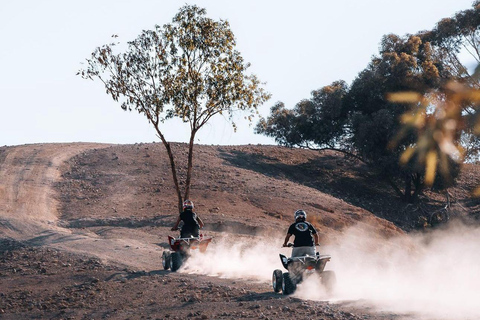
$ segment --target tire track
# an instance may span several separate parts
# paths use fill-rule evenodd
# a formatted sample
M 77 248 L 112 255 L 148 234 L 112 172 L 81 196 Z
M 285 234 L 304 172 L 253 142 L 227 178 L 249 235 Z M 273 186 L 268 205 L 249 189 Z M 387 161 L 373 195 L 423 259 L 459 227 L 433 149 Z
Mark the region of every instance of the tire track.
M 141 269 L 157 269 L 161 266 L 160 253 L 163 249 L 157 245 L 137 239 L 136 235 L 123 234 L 112 238 L 104 237 L 84 229 L 67 229 L 59 222 L 60 206 L 54 186 L 60 179 L 60 167 L 65 161 L 78 154 L 90 149 L 107 148 L 109 144 L 79 143 L 68 144 L 39 144 L 8 147 L 2 150 L 3 160 L 0 164 L 0 238 L 13 239 L 32 246 L 45 246 L 96 257 L 104 261 L 109 261 Z
M 0 217 L 3 222 L 0 227 L 0 236 L 3 232 L 6 236 L 15 236 L 12 232 L 25 236 L 30 235 L 43 225 L 55 225 L 58 215 L 58 203 L 55 198 L 54 184 L 59 178 L 60 174 L 59 167 L 66 160 L 77 154 L 89 149 L 107 147 L 108 145 L 85 143 L 76 143 L 72 144 L 53 144 L 27 145 L 8 147 L 4 150 L 4 159 L 0 166 Z

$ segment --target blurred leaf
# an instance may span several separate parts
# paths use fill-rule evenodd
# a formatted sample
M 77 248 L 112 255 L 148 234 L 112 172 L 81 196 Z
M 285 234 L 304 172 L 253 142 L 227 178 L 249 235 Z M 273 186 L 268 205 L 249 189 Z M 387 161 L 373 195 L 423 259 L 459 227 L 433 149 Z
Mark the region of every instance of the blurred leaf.
M 467 99 L 472 101 L 473 102 L 480 102 L 480 91 L 478 90 L 471 90 L 466 96 Z
M 409 162 L 409 161 L 412 157 L 414 154 L 416 149 L 411 147 L 409 147 L 403 152 L 401 156 L 400 161 L 401 164 L 405 164 Z
M 437 164 L 437 154 L 435 151 L 431 151 L 427 153 L 426 162 L 426 166 L 425 183 L 430 186 L 432 185 L 435 179 L 436 170 Z
M 416 103 L 421 102 L 423 98 L 421 94 L 417 92 L 403 92 L 391 93 L 387 94 L 387 98 L 390 102 L 397 103 Z

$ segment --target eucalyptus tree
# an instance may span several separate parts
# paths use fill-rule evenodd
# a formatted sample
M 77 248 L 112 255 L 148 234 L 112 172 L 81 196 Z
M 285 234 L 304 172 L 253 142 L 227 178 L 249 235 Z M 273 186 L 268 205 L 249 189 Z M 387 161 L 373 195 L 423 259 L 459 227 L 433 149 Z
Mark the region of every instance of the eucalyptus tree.
M 257 133 L 272 137 L 281 145 L 292 147 L 297 147 L 318 150 L 334 150 L 347 153 L 346 140 L 349 131 L 347 124 L 347 111 L 344 107 L 342 99 L 348 91 L 348 87 L 343 80 L 333 82 L 329 85 L 313 91 L 312 90 L 310 99 L 305 99 L 297 103 L 293 109 L 287 109 L 282 102 L 277 102 L 270 110 L 270 116 L 265 119 L 263 117 L 257 124 L 255 131 Z
M 78 72 L 85 79 L 99 79 L 104 85 L 107 93 L 116 101 L 120 102 L 123 110 L 136 111 L 144 115 L 155 130 L 167 151 L 177 195 L 179 210 L 181 210 L 183 199 L 189 198 L 192 174 L 194 141 L 196 134 L 214 115 L 222 114 L 228 117 L 234 127 L 233 116 L 236 111 L 244 111 L 250 120 L 256 115 L 258 107 L 271 97 L 254 74 L 246 74 L 250 64 L 246 63 L 236 47 L 236 40 L 228 22 L 224 20 L 216 21 L 206 17 L 206 10 L 193 5 L 184 5 L 174 17 L 171 23 L 160 26 L 156 25 L 153 30 L 145 30 L 134 40 L 129 42 L 124 52 L 116 53 L 115 48 L 120 43 L 112 43 L 96 48 L 91 57 L 86 59 L 87 66 Z M 180 189 L 175 158 L 170 144 L 167 140 L 162 124 L 172 118 L 178 118 L 190 126 L 190 136 L 188 146 L 187 170 L 184 193 Z
M 473 3 L 472 8 L 458 12 L 451 17 L 441 19 L 432 30 L 418 32 L 418 36 L 425 42 L 428 42 L 433 46 L 434 52 L 443 63 L 443 71 L 449 73 L 446 75 L 452 75 L 463 82 L 468 84 L 475 89 L 480 89 L 480 79 L 473 77 L 473 70 L 467 66 L 466 62 L 470 59 L 480 64 L 480 1 L 477 0 Z
M 373 57 L 368 66 L 360 72 L 351 85 L 347 86 L 344 81 L 338 81 L 312 92 L 312 99 L 300 101 L 291 111 L 280 103 L 272 107 L 270 116 L 257 124 L 257 133 L 264 134 L 275 138 L 277 142 L 286 145 L 322 150 L 333 149 L 355 157 L 375 169 L 379 176 L 387 180 L 400 197 L 409 202 L 414 201 L 423 187 L 424 169 L 411 164 L 402 167 L 398 160 L 404 150 L 415 142 L 413 135 L 403 135 L 401 140 L 396 138 L 401 126 L 399 121 L 402 115 L 409 110 L 410 106 L 399 103 L 395 104 L 388 100 L 388 94 L 393 92 L 414 91 L 425 93 L 432 87 L 438 87 L 442 82 L 438 69 L 440 63 L 431 53 L 428 43 L 423 43 L 418 36 L 408 36 L 402 37 L 392 34 L 383 37 L 379 55 Z M 391 142 L 397 140 L 394 146 Z

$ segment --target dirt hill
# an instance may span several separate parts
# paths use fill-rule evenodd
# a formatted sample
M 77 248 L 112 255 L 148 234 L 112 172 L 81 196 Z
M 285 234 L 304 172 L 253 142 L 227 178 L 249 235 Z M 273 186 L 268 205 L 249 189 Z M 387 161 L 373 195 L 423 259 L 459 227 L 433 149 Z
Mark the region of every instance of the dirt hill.
M 411 205 L 402 202 L 387 183 L 378 179 L 368 168 L 357 161 L 349 160 L 337 153 L 285 148 L 276 146 L 211 146 L 197 145 L 195 149 L 194 171 L 191 196 L 195 202 L 197 210 L 209 223 L 211 228 L 234 226 L 245 232 L 253 233 L 262 230 L 275 230 L 280 226 L 284 227 L 292 221 L 293 212 L 300 207 L 310 213 L 310 220 L 329 238 L 347 227 L 360 222 L 375 226 L 379 230 L 384 230 L 385 235 L 394 235 L 402 229 L 408 231 L 421 227 L 423 217 L 428 219 L 448 203 L 443 192 L 425 191 L 419 204 Z M 174 218 L 177 200 L 173 185 L 169 163 L 162 144 L 154 143 L 118 146 L 90 150 L 68 161 L 62 169 L 62 180 L 57 186 L 60 196 L 62 219 L 74 225 L 96 223 L 90 220 L 110 218 L 120 220 L 133 217 L 142 220 L 161 217 L 167 226 Z M 478 201 L 470 196 L 471 191 L 480 183 L 480 173 L 477 166 L 468 165 L 460 178 L 457 186 L 449 190 L 452 212 L 460 214 L 466 211 L 474 215 L 478 210 Z M 173 148 L 178 160 L 186 159 L 187 145 L 174 143 Z M 184 180 L 185 170 L 180 170 L 180 181 Z M 180 169 L 186 164 L 179 161 Z
M 429 192 L 430 201 L 423 201 L 421 206 L 408 206 L 398 200 L 388 187 L 374 177 L 365 167 L 338 154 L 269 146 L 195 146 L 194 172 L 191 196 L 197 212 L 206 224 L 204 231 L 215 237 L 210 258 L 212 263 L 201 270 L 188 268 L 176 274 L 161 270 L 161 252 L 168 248 L 167 236 L 177 214 L 177 202 L 166 153 L 160 143 L 126 145 L 78 144 L 41 144 L 0 148 L 0 298 L 0 314 L 7 319 L 19 319 L 35 317 L 60 319 L 101 318 L 127 319 L 154 318 L 234 319 L 239 318 L 288 319 L 294 317 L 301 319 L 317 318 L 332 319 L 392 319 L 392 315 L 344 302 L 332 305 L 325 299 L 305 300 L 300 297 L 286 298 L 272 292 L 269 279 L 273 266 L 281 267 L 277 257 L 285 233 L 296 209 L 303 208 L 319 231 L 322 245 L 334 248 L 342 243 L 353 227 L 372 238 L 384 241 L 404 236 L 409 231 L 421 225 L 421 217 L 429 217 L 444 205 L 443 195 Z M 469 166 L 462 175 L 459 185 L 450 192 L 457 215 L 475 214 L 478 201 L 469 197 L 469 193 L 480 181 L 477 166 Z M 177 159 L 186 159 L 186 144 L 172 144 Z M 366 243 L 352 240 L 348 245 L 357 250 Z M 380 245 L 367 242 L 367 250 L 375 250 Z M 180 180 L 186 174 L 180 161 Z
M 279 229 L 283 231 L 292 222 L 293 212 L 300 208 L 306 210 L 310 218 L 328 239 L 349 226 L 360 223 L 372 225 L 386 235 L 395 235 L 402 231 L 391 223 L 352 203 L 364 203 L 373 205 L 380 202 L 391 204 L 392 198 L 380 200 L 389 193 L 377 194 L 364 170 L 334 154 L 320 154 L 314 151 L 298 150 L 272 146 L 200 146 L 195 147 L 195 162 L 191 196 L 196 206 L 196 210 L 208 224 L 209 230 L 225 230 L 251 234 L 262 232 L 271 233 Z M 156 143 L 118 146 L 90 150 L 69 160 L 62 169 L 62 180 L 57 186 L 61 207 L 61 219 L 70 226 L 90 226 L 102 224 L 105 219 L 130 223 L 133 217 L 139 224 L 152 222 L 169 227 L 175 221 L 177 201 L 167 157 L 163 145 Z M 172 147 L 178 159 L 186 159 L 187 145 L 177 144 Z M 180 170 L 179 178 L 183 183 L 185 170 Z M 391 210 L 379 211 L 378 216 L 387 215 Z

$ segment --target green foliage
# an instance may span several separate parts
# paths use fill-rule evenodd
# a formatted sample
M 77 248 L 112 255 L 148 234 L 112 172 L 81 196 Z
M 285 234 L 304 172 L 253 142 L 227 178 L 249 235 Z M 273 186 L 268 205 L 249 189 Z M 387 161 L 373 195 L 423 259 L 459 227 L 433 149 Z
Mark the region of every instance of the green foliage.
M 438 22 L 435 27 L 430 31 L 423 31 L 418 34 L 424 42 L 429 42 L 432 46 L 437 56 L 443 61 L 444 71 L 454 75 L 457 79 L 468 82 L 478 88 L 480 84 L 479 79 L 474 79 L 466 66 L 461 61 L 459 55 L 463 52 L 469 55 L 478 62 L 480 62 L 480 3 L 477 1 L 473 3 L 472 9 L 461 11 L 457 13 L 451 18 L 445 18 Z
M 331 148 L 354 155 L 377 170 L 405 200 L 412 202 L 425 185 L 439 189 L 447 188 L 453 183 L 459 172 L 460 161 L 465 149 L 467 159 L 477 159 L 480 154 L 480 127 L 477 112 L 478 108 L 480 81 L 480 67 L 472 75 L 459 57 L 461 53 L 467 52 L 480 63 L 480 1 L 473 2 L 473 8 L 457 13 L 454 17 L 441 20 L 433 30 L 403 37 L 391 34 L 382 38 L 379 55 L 373 57 L 368 66 L 358 75 L 349 88 L 345 85 L 335 95 L 326 89 L 333 86 L 324 87 L 319 92 L 330 92 L 324 95 L 313 93 L 313 99 L 300 101 L 293 110 L 286 109 L 282 103 L 277 103 L 272 109 L 272 114 L 257 125 L 257 132 L 273 137 L 280 143 L 285 145 L 320 149 Z M 327 98 L 317 101 L 316 96 Z M 399 181 L 404 187 L 398 186 Z
M 193 131 L 197 131 L 213 116 L 220 113 L 231 115 L 237 110 L 247 110 L 251 116 L 255 115 L 257 108 L 271 96 L 261 88 L 261 84 L 255 75 L 246 75 L 249 64 L 244 62 L 239 52 L 235 50 L 235 39 L 227 21 L 214 21 L 205 17 L 206 11 L 195 6 L 187 6 L 181 8 L 171 24 L 167 24 L 162 27 L 157 25 L 154 30 L 144 30 L 134 41 L 128 42 L 128 48 L 125 53 L 115 54 L 114 49 L 116 42 L 96 49 L 87 61 L 88 67 L 80 72 L 83 77 L 89 79 L 98 78 L 103 81 L 107 92 L 116 101 L 120 101 L 124 110 L 136 110 L 145 115 L 155 125 L 173 117 L 177 117 L 190 124 Z
M 286 109 L 283 103 L 279 102 L 271 108 L 271 115 L 266 119 L 261 119 L 256 128 L 256 133 L 264 134 L 271 137 L 275 138 L 276 142 L 282 145 L 289 146 L 296 146 L 308 148 L 334 148 L 340 143 L 340 139 L 345 135 L 345 125 L 346 115 L 342 100 L 348 89 L 344 81 L 336 81 L 330 85 L 312 92 L 312 97 L 308 100 L 303 100 L 298 103 L 293 110 Z
M 415 91 L 425 94 L 433 88 L 440 88 L 447 79 L 441 76 L 442 61 L 438 59 L 429 43 L 424 43 L 420 37 L 412 35 L 403 37 L 391 34 L 383 37 L 379 54 L 373 57 L 369 65 L 361 72 L 349 87 L 341 80 L 312 93 L 312 98 L 298 103 L 293 110 L 288 110 L 281 102 L 274 106 L 270 117 L 261 121 L 257 126 L 257 132 L 275 137 L 276 141 L 284 145 L 323 149 L 334 149 L 355 156 L 375 169 L 377 173 L 388 181 L 401 197 L 408 201 L 413 201 L 423 187 L 424 167 L 411 163 L 399 163 L 400 156 L 406 149 L 415 144 L 416 135 L 409 131 L 398 138 L 398 132 L 401 127 L 400 118 L 409 111 L 411 106 L 390 101 L 388 97 L 390 93 Z M 444 183 L 438 187 L 448 185 Z
M 388 170 L 387 174 L 392 177 L 403 175 L 405 169 L 393 165 L 401 151 L 413 142 L 412 137 L 405 136 L 402 141 L 393 148 L 389 148 L 390 142 L 396 135 L 400 127 L 399 119 L 409 108 L 403 104 L 394 104 L 388 100 L 388 93 L 403 91 L 411 91 L 424 92 L 433 85 L 438 86 L 442 80 L 439 76 L 437 67 L 440 63 L 430 53 L 428 44 L 423 44 L 418 36 L 410 36 L 402 38 L 395 35 L 388 35 L 383 37 L 380 56 L 373 58 L 370 64 L 354 81 L 346 97 L 345 105 L 354 113 L 351 122 L 353 144 L 358 153 L 368 162 L 377 167 L 382 171 Z
M 270 108 L 271 115 L 267 119 L 261 118 L 256 127 L 254 132 L 274 138 L 277 143 L 281 145 L 288 146 L 295 145 L 297 141 L 302 142 L 301 137 L 297 133 L 294 122 L 296 116 L 292 110 L 286 109 L 284 104 L 282 102 L 278 102 Z

